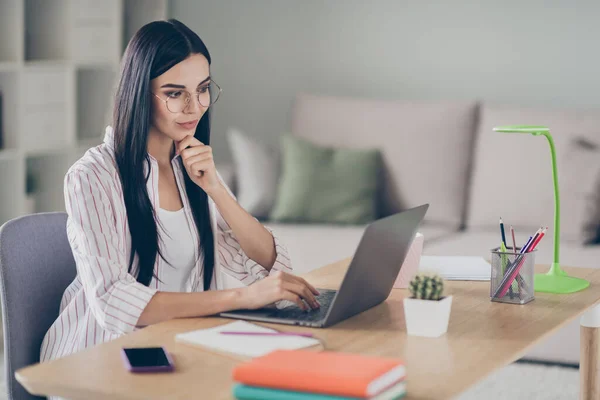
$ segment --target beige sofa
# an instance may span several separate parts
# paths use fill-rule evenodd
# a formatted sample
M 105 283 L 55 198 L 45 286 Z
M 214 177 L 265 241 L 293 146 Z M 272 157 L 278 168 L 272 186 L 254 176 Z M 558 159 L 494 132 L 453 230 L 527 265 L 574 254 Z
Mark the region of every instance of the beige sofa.
M 600 172 L 600 157 L 593 145 L 600 142 L 600 111 L 535 110 L 501 107 L 475 102 L 444 102 L 434 103 L 354 99 L 300 94 L 294 102 L 291 125 L 292 133 L 318 144 L 357 148 L 377 148 L 382 151 L 385 167 L 381 198 L 382 213 L 387 214 L 424 203 L 430 203 L 430 209 L 420 231 L 425 237 L 424 255 L 474 255 L 489 258 L 490 249 L 500 244 L 498 217 L 515 226 L 518 242 L 522 243 L 541 225 L 550 227 L 548 238 L 541 243 L 537 257 L 538 263 L 552 263 L 553 190 L 548 145 L 543 137 L 493 133 L 493 126 L 512 124 L 540 124 L 550 126 L 557 147 L 562 199 L 562 228 L 561 261 L 563 265 L 597 268 L 600 257 L 600 246 L 583 246 L 582 225 L 598 217 L 589 204 L 596 192 L 596 172 Z M 269 226 L 278 232 L 288 245 L 297 271 L 304 272 L 352 255 L 363 232 L 364 226 L 297 225 L 266 222 Z M 579 324 L 574 322 L 528 353 L 526 358 L 569 363 L 579 363 Z

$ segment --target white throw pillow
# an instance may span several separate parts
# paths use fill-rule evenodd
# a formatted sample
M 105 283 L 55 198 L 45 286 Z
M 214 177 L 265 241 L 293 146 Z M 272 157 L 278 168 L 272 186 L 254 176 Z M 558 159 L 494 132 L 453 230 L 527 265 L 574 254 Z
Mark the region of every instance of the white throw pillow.
M 235 173 L 237 199 L 240 205 L 253 216 L 260 219 L 267 219 L 275 202 L 279 176 L 279 151 L 276 146 L 270 147 L 258 142 L 237 128 L 230 128 L 227 133 L 227 137 L 232 154 Z

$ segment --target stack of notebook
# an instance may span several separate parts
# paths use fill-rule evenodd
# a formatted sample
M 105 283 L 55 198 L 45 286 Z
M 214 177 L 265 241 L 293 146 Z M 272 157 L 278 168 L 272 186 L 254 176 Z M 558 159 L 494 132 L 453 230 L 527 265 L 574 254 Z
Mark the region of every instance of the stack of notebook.
M 233 372 L 233 379 L 236 383 L 233 388 L 233 394 L 237 400 L 329 400 L 361 399 L 392 400 L 402 398 L 406 393 L 405 375 L 406 369 L 403 363 L 396 359 L 365 356 L 354 354 L 325 351 L 317 352 L 302 350 L 276 350 L 264 356 L 255 358 L 236 367 Z

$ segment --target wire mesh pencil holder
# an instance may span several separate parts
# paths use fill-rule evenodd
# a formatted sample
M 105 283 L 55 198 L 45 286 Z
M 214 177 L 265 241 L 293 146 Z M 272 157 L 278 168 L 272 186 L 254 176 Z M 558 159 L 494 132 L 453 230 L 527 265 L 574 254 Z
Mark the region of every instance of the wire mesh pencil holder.
M 511 247 L 505 252 L 501 251 L 499 247 L 491 250 L 491 271 L 490 294 L 491 301 L 515 304 L 526 304 L 534 299 L 534 286 L 535 260 L 536 250 L 525 253 L 520 253 L 521 248 L 517 248 L 516 253 Z

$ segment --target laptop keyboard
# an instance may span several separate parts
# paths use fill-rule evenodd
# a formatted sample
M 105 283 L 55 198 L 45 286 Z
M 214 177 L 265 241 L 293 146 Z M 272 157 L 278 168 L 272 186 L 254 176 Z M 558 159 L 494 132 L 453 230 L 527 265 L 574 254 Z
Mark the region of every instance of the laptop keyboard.
M 316 296 L 317 301 L 322 305 L 319 309 L 304 311 L 295 304 L 275 312 L 272 317 L 298 320 L 303 321 L 319 321 L 325 318 L 332 301 L 338 291 L 332 290 L 320 290 L 320 295 Z

